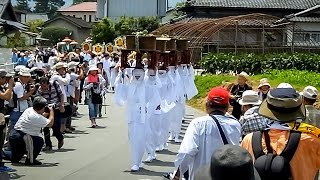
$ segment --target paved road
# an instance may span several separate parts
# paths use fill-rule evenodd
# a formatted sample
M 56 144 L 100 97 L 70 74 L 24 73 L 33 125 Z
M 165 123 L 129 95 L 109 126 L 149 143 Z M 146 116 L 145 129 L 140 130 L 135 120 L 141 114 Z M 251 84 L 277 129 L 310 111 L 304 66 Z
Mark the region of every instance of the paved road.
M 110 104 L 107 108 L 107 115 L 103 118 L 97 120 L 98 124 L 104 128 L 94 129 L 89 128 L 90 124 L 88 117 L 88 113 L 87 106 L 80 106 L 80 112 L 83 116 L 73 121 L 73 125 L 75 125 L 77 130 L 76 132 L 65 137 L 65 145 L 62 150 L 57 150 L 57 144 L 54 148 L 53 152 L 48 153 L 42 152 L 39 158 L 44 164 L 40 167 L 29 167 L 7 164 L 18 170 L 10 175 L 10 179 L 33 180 L 84 180 L 88 179 L 95 180 L 145 180 L 149 179 L 154 180 L 161 180 L 163 174 L 173 170 L 173 163 L 179 144 L 170 144 L 169 150 L 157 155 L 158 160 L 150 164 L 146 164 L 141 172 L 133 173 L 130 172 L 130 160 L 127 133 L 127 124 L 125 120 L 125 116 L 124 109 L 118 107 L 112 103 L 111 96 L 109 93 Z M 200 115 L 200 113 L 188 107 L 186 119 L 188 123 L 192 118 Z M 186 130 L 187 124 L 183 124 L 183 130 Z M 58 143 L 53 138 L 53 144 Z

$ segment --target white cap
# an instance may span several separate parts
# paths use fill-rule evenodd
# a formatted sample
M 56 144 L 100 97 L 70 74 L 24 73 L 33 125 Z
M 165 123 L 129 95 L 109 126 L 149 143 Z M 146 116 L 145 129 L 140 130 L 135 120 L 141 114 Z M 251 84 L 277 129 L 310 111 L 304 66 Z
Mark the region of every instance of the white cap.
M 75 62 L 73 61 L 68 63 L 68 68 L 73 68 L 78 66 L 79 64 L 79 62 Z
M 67 63 L 61 62 L 59 62 L 53 66 L 54 71 L 55 70 L 63 68 L 67 68 L 68 67 Z
M 293 86 L 291 84 L 287 83 L 280 83 L 277 88 L 292 88 L 293 90 Z
M 19 74 L 20 76 L 31 77 L 30 69 L 26 68 L 23 68 L 22 70 L 21 68 Z
M 92 66 L 90 67 L 88 72 L 93 71 L 99 71 L 99 67 L 98 69 L 96 66 Z
M 259 98 L 258 92 L 252 90 L 248 90 L 243 93 L 242 98 L 239 102 L 240 105 L 260 105 L 262 102 Z
M 318 93 L 318 91 L 315 87 L 311 86 L 307 86 L 307 88 L 306 86 L 301 94 L 303 97 L 310 99 L 317 99 Z

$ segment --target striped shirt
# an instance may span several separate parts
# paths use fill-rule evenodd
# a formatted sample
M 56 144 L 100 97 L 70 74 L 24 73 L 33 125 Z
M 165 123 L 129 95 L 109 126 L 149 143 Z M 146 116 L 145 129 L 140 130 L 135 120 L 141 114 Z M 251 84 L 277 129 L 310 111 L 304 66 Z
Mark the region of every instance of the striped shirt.
M 60 107 L 61 103 L 58 96 L 61 96 L 62 94 L 61 88 L 60 87 L 57 81 L 55 81 L 49 85 L 49 90 L 44 90 L 40 87 L 38 91 L 37 95 L 39 95 L 45 98 L 48 102 L 48 104 L 55 104 L 56 109 L 58 109 Z M 55 85 L 53 84 L 54 83 L 55 83 Z M 56 85 L 56 89 L 55 87 Z

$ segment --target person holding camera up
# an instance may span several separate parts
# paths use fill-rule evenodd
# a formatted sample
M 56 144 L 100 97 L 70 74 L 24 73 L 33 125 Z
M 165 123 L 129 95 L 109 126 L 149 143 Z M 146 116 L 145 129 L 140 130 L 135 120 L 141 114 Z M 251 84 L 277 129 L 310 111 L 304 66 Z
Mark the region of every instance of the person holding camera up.
M 33 106 L 25 110 L 19 119 L 14 128 L 10 133 L 9 142 L 11 146 L 12 150 L 12 156 L 11 161 L 14 163 L 18 163 L 26 153 L 27 155 L 25 162 L 26 165 L 41 165 L 42 163 L 35 158 L 39 155 L 44 143 L 43 139 L 41 136 L 41 128 L 48 127 L 52 127 L 54 123 L 54 111 L 52 107 L 48 107 L 48 112 L 45 112 L 45 108 L 47 107 L 47 103 L 46 99 L 40 96 L 36 96 L 33 102 Z
M 68 63 L 68 73 L 70 77 L 70 82 L 66 87 L 67 100 L 70 105 L 72 108 L 72 115 L 76 112 L 76 108 L 74 106 L 76 91 L 78 91 L 79 85 L 80 84 L 78 80 L 83 79 L 83 70 L 82 65 L 79 65 L 79 62 L 70 61 L 72 62 Z M 72 130 L 76 130 L 71 126 L 72 118 L 71 116 L 67 118 L 66 123 L 66 128 L 65 132 L 67 133 L 71 133 Z M 80 72 L 78 76 L 77 72 L 78 66 Z
M 31 101 L 31 96 L 36 92 L 37 88 L 38 87 L 31 86 L 29 83 L 31 79 L 31 75 L 30 70 L 26 68 L 21 68 L 23 69 L 20 69 L 18 81 L 16 82 L 14 87 L 13 90 L 13 99 L 12 97 L 13 103 L 13 108 L 14 108 L 10 115 L 9 128 L 8 130 L 10 134 L 10 132 L 13 128 L 20 117 L 25 110 L 32 104 Z
M 62 62 L 58 62 L 58 63 L 54 65 L 53 70 L 55 70 L 55 72 L 52 76 L 50 80 L 50 82 L 52 82 L 57 81 L 59 85 L 63 95 L 63 104 L 60 109 L 61 114 L 62 113 L 65 113 L 65 106 L 67 103 L 67 98 L 65 86 L 67 86 L 70 82 L 70 75 L 67 73 L 66 72 L 67 64 Z M 61 129 L 60 127 L 61 132 L 63 132 L 67 130 L 66 127 L 66 121 L 67 117 L 62 116 L 61 121 Z
M 92 129 L 97 127 L 96 120 L 98 109 L 98 104 L 102 104 L 102 95 L 105 91 L 105 79 L 101 76 L 103 75 L 98 74 L 99 69 L 97 67 L 93 66 L 89 69 L 88 75 L 85 79 L 83 89 L 86 90 L 86 95 L 89 111 L 89 117 L 91 121 L 92 125 Z
M 64 142 L 64 138 L 60 130 L 61 124 L 61 108 L 63 112 L 64 110 L 63 104 L 64 100 L 63 94 L 59 85 L 57 81 L 50 82 L 48 77 L 43 77 L 41 78 L 40 79 L 40 87 L 38 91 L 37 95 L 41 96 L 46 99 L 49 105 L 53 108 L 54 112 L 54 116 L 55 122 L 54 120 L 54 125 L 52 126 L 53 134 L 56 138 L 58 141 L 58 149 L 59 149 L 63 146 Z M 50 137 L 50 131 L 49 127 L 47 127 L 43 129 L 45 141 L 45 145 L 44 151 L 48 151 L 52 150 L 52 143 Z
M 8 112 L 6 107 L 5 106 L 5 101 L 9 101 L 12 97 L 12 93 L 14 84 L 14 81 L 12 77 L 8 77 L 7 74 L 7 73 L 4 69 L 0 69 L 0 150 L 1 148 L 0 155 L 0 173 L 3 172 L 13 171 L 12 170 L 12 169 L 4 165 L 4 164 L 2 161 L 2 150 L 4 143 L 5 138 L 4 134 L 4 130 L 6 127 L 5 116 Z M 4 86 L 7 85 L 7 87 Z

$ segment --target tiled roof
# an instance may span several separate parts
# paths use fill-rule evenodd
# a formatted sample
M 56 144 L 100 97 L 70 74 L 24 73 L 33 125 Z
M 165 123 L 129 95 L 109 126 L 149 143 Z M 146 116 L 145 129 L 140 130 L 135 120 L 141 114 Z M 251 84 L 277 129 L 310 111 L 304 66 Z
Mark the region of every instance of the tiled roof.
M 55 18 L 45 22 L 45 25 L 50 23 L 59 19 L 62 19 L 80 28 L 88 28 L 90 29 L 92 24 L 87 22 L 84 20 L 83 19 L 70 16 L 61 15 Z
M 60 12 L 96 12 L 97 10 L 97 2 L 84 2 L 74 5 L 72 5 L 66 8 L 62 8 L 57 11 Z
M 315 6 L 320 3 L 320 1 L 318 0 L 192 0 L 192 6 L 202 6 L 217 7 L 221 7 L 242 8 L 257 8 L 278 9 L 298 9 L 302 10 L 303 9 L 307 9 L 312 7 Z

